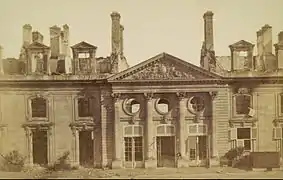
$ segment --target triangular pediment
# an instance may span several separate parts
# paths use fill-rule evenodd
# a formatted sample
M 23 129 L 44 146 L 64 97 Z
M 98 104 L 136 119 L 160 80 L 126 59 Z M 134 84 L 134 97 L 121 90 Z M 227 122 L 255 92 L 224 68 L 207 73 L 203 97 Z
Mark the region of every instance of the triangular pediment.
M 81 42 L 72 46 L 71 48 L 76 49 L 96 49 L 97 47 L 88 43 L 84 41 Z
M 123 81 L 123 80 L 127 81 L 131 80 L 132 81 L 155 80 L 186 80 L 190 81 L 190 80 L 213 79 L 220 79 L 221 76 L 211 72 L 175 57 L 166 53 L 162 53 L 141 63 L 126 70 L 112 76 L 107 80 L 112 81 Z
M 253 44 L 244 40 L 241 40 L 229 46 L 234 47 L 248 47 L 253 46 Z
M 49 47 L 41 43 L 37 42 L 34 42 L 28 46 L 28 49 L 45 49 L 49 48 Z

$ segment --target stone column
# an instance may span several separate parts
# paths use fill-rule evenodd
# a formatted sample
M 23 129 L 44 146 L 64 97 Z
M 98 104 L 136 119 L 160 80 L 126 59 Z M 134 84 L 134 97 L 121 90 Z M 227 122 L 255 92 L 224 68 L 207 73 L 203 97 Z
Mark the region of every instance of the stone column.
M 122 168 L 121 150 L 122 149 L 121 144 L 122 146 L 122 135 L 120 125 L 120 118 L 119 114 L 120 108 L 120 102 L 119 97 L 120 99 L 120 94 L 112 94 L 112 96 L 114 101 L 114 105 L 115 113 L 114 111 L 115 116 L 114 121 L 114 134 L 115 138 L 114 142 L 115 146 L 115 158 L 113 162 L 112 163 L 112 168 Z
M 153 108 L 153 101 L 152 103 L 153 94 L 151 93 L 145 93 L 146 105 L 146 120 L 145 137 L 144 135 L 145 141 L 145 168 L 147 168 L 156 167 L 157 165 L 156 157 L 155 138 L 153 128 L 155 128 L 153 124 L 153 116 L 152 112 Z
M 178 167 L 188 167 L 188 162 L 186 161 L 187 159 L 185 155 L 186 151 L 185 150 L 185 131 L 186 127 L 185 118 L 185 113 L 186 105 L 185 101 L 186 93 L 182 92 L 176 93 L 179 100 L 179 112 L 178 127 L 179 149 L 180 150 L 178 150 L 181 156 L 182 157 L 179 157 L 177 164 Z

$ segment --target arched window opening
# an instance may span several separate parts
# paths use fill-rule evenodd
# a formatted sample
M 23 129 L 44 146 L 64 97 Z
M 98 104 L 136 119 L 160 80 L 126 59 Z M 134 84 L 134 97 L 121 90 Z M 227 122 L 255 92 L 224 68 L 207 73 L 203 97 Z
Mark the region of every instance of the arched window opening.
M 157 109 L 161 114 L 165 114 L 169 112 L 169 104 L 170 104 L 168 100 L 166 99 L 162 99 L 164 98 L 160 99 L 159 98 L 157 105 Z
M 126 101 L 126 111 L 131 114 L 135 114 L 139 112 L 140 108 L 140 103 L 134 99 L 130 99 Z
M 205 108 L 205 101 L 202 97 L 198 96 L 194 96 L 196 97 L 191 98 L 189 102 L 190 106 L 190 108 L 194 113 L 198 113 L 203 111 Z

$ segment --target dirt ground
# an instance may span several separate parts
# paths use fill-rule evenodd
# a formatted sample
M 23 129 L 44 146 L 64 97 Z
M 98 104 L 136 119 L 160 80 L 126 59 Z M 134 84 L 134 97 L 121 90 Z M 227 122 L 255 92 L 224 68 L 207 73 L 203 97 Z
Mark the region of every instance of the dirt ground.
M 233 168 L 211 168 L 209 169 L 198 167 L 195 168 L 178 168 L 180 169 L 172 168 L 144 169 L 128 169 L 110 170 L 88 169 L 83 169 L 68 171 L 49 172 L 43 169 L 39 170 L 34 170 L 26 172 L 0 172 L 0 178 L 25 178 L 42 179 L 46 179 L 53 178 L 51 179 L 62 178 L 76 178 L 85 179 L 96 178 L 113 179 L 111 178 L 120 179 L 127 179 L 150 178 L 158 178 L 162 179 L 171 178 L 247 178 L 283 178 L 283 171 L 258 172 L 248 171 L 241 170 Z

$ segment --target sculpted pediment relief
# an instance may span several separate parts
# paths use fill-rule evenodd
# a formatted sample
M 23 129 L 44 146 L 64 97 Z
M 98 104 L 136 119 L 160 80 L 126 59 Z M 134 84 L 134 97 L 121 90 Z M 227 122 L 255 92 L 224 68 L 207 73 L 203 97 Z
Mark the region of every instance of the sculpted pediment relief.
M 186 72 L 182 71 L 175 67 L 176 66 L 172 63 L 170 63 L 158 62 L 149 67 L 148 67 L 125 78 L 125 79 L 140 80 L 147 80 L 174 79 L 185 79 L 192 80 L 196 78 L 194 75 L 188 72 Z
M 122 80 L 128 81 L 129 80 L 137 81 L 142 80 L 179 80 L 214 79 L 218 79 L 222 77 L 206 70 L 189 63 L 178 58 L 170 55 L 166 53 L 162 53 L 141 63 L 126 70 L 112 76 L 108 79 L 109 81 Z

